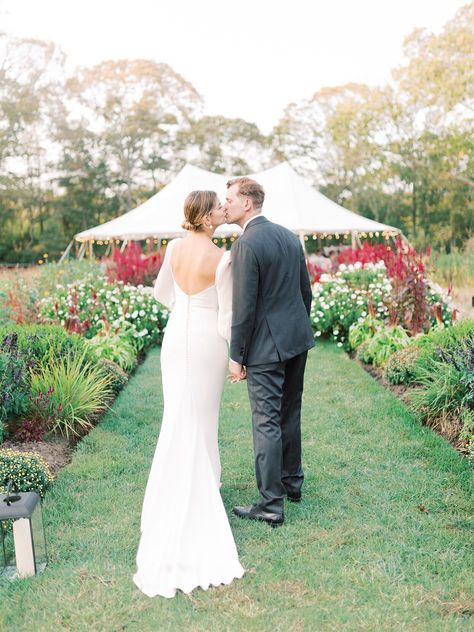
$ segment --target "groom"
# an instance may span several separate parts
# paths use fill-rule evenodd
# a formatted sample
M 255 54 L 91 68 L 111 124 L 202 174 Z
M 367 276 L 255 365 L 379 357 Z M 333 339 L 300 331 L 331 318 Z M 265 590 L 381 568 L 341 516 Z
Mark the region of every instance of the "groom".
M 247 378 L 249 399 L 251 404 L 256 478 L 261 500 L 252 506 L 237 506 L 233 511 L 238 517 L 264 521 L 275 527 L 284 522 L 283 500 L 285 495 L 293 502 L 300 502 L 303 479 L 300 421 L 304 374 L 307 352 L 314 344 L 313 332 L 309 322 L 312 293 L 303 250 L 297 236 L 285 228 L 266 219 L 261 213 L 265 195 L 262 186 L 250 178 L 242 177 L 228 181 L 225 211 L 227 224 L 237 223 L 245 231 L 232 246 L 233 308 L 229 368 L 233 382 Z

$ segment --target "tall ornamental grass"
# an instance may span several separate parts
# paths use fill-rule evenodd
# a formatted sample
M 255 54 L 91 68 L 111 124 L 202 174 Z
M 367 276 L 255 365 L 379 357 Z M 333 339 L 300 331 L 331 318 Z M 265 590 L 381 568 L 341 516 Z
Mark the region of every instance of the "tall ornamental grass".
M 31 381 L 31 389 L 35 399 L 32 403 L 31 415 L 44 422 L 49 433 L 59 433 L 69 440 L 76 436 L 80 436 L 89 430 L 97 416 L 107 408 L 107 402 L 113 395 L 112 386 L 112 377 L 101 368 L 86 360 L 84 354 L 73 356 L 68 356 L 53 364 L 46 364 L 32 374 Z M 36 396 L 40 393 L 45 395 L 36 402 Z M 47 406 L 43 405 L 47 395 Z

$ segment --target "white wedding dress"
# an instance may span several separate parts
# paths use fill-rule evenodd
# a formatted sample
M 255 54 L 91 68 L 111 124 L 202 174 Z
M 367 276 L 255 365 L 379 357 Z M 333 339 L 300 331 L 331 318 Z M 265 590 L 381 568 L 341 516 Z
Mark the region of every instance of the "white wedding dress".
M 137 554 L 137 570 L 133 579 L 138 588 L 148 596 L 174 597 L 177 589 L 187 593 L 199 586 L 206 590 L 211 585 L 227 584 L 244 574 L 219 490 L 221 469 L 218 447 L 218 420 L 220 403 L 228 361 L 228 341 L 230 334 L 232 280 L 230 268 L 230 251 L 224 254 L 218 266 L 214 285 L 191 296 L 182 291 L 173 278 L 171 263 L 171 251 L 179 240 L 175 239 L 169 243 L 154 289 L 156 300 L 172 309 L 163 340 L 161 356 L 164 409 L 161 429 L 146 487 L 141 518 L 141 537 Z

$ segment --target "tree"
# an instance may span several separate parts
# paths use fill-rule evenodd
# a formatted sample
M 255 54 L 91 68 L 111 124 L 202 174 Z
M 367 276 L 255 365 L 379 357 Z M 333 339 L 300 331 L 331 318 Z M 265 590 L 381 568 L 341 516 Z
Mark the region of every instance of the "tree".
M 163 167 L 173 167 L 175 160 L 174 153 L 175 141 L 178 130 L 189 126 L 191 120 L 200 110 L 202 103 L 201 98 L 193 87 L 167 65 L 148 60 L 121 60 L 105 62 L 91 68 L 82 68 L 67 84 L 69 118 L 75 128 L 79 124 L 100 137 L 107 157 L 110 172 L 114 174 L 114 191 L 118 198 L 121 210 L 129 210 L 134 205 L 133 190 L 147 181 L 147 173 L 156 187 L 156 170 Z
M 205 116 L 193 122 L 189 128 L 181 130 L 178 134 L 178 142 L 180 149 L 180 154 L 184 162 L 190 162 L 205 169 L 219 173 L 225 173 L 231 175 L 244 175 L 264 168 L 269 165 L 271 154 L 269 139 L 263 135 L 255 124 L 238 118 L 233 119 L 220 116 Z

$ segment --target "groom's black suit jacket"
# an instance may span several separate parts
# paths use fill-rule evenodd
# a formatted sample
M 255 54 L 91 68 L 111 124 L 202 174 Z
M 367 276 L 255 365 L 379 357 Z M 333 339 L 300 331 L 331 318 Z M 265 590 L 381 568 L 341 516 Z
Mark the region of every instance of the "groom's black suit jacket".
M 231 334 L 230 357 L 241 364 L 250 366 L 285 361 L 300 354 L 314 346 L 313 332 L 309 321 L 312 293 L 303 250 L 297 236 L 282 226 L 271 222 L 262 216 L 258 216 L 249 223 L 244 232 L 232 246 L 233 299 L 232 304 L 233 313 Z

